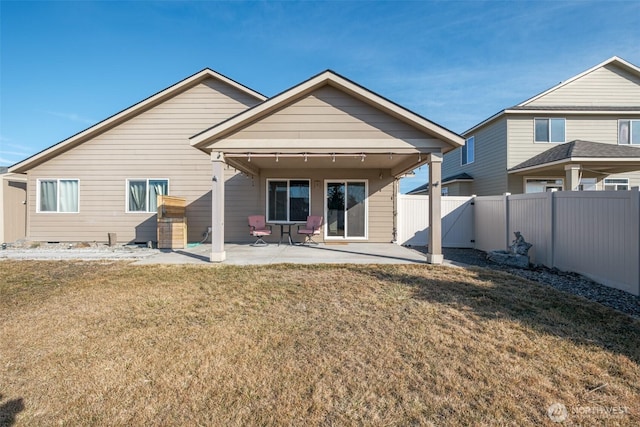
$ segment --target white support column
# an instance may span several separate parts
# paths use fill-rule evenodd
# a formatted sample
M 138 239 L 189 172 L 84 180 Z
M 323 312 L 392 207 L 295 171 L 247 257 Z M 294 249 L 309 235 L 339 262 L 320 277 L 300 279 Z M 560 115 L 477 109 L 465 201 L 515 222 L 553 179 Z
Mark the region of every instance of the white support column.
M 565 191 L 578 191 L 578 187 L 580 182 L 580 172 L 581 166 L 578 164 L 571 164 L 565 166 L 565 175 L 566 173 L 565 182 Z
M 211 262 L 223 262 L 226 258 L 226 253 L 224 249 L 224 187 L 225 183 L 224 174 L 224 155 L 220 152 L 211 152 L 212 172 L 212 217 L 211 228 L 212 226 L 211 241 L 212 245 L 210 259 Z
M 442 246 L 441 193 L 441 177 L 442 153 L 431 153 L 428 155 L 429 177 L 429 219 L 430 233 L 427 257 L 427 262 L 431 264 L 443 264 Z

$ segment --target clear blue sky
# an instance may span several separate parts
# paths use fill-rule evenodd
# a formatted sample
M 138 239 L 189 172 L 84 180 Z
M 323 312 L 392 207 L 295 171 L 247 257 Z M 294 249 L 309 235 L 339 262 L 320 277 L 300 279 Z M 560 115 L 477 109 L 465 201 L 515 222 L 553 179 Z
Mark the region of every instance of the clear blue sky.
M 393 2 L 371 1 L 349 2 L 147 2 L 13 2 L 1 0 L 0 5 L 0 165 L 10 165 L 64 139 L 208 66 L 270 97 L 323 70 L 329 68 L 402 105 L 450 129 L 459 133 L 497 112 L 530 97 L 615 55 L 638 65 L 640 61 L 640 1 L 489 1 Z M 403 192 L 427 181 L 424 169 L 414 179 L 402 181 Z

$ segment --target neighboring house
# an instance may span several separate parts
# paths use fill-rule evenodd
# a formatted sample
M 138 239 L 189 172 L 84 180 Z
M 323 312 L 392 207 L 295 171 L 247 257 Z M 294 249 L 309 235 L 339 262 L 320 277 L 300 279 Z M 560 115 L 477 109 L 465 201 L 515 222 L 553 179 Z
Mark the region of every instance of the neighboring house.
M 11 167 L 10 172 L 26 174 L 28 181 L 28 239 L 46 241 L 107 241 L 107 233 L 116 233 L 119 242 L 144 242 L 156 239 L 155 195 L 164 193 L 187 199 L 188 241 L 199 241 L 211 226 L 212 261 L 225 260 L 224 242 L 249 242 L 247 215 L 265 214 L 268 222 L 304 223 L 308 214 L 321 215 L 325 218 L 322 237 L 327 242 L 392 242 L 396 236 L 394 208 L 398 177 L 424 164 L 429 164 L 430 182 L 439 182 L 443 154 L 464 144 L 463 138 L 331 71 L 323 72 L 271 99 L 207 68 L 117 114 Z M 441 262 L 439 203 L 433 202 L 429 262 Z
M 472 177 L 465 173 L 461 173 L 456 175 L 446 177 L 442 181 L 442 187 L 441 194 L 444 196 L 451 195 L 449 191 L 454 194 L 467 194 L 471 189 L 471 185 L 473 181 Z M 429 195 L 429 183 L 426 183 L 406 193 L 408 195 Z
M 26 236 L 26 189 L 27 185 L 25 176 L 19 174 L 7 173 L 7 167 L 0 167 L 0 243 L 11 243 Z
M 445 155 L 443 165 L 442 195 L 496 195 L 508 192 L 513 194 L 562 190 L 625 190 L 640 185 L 640 86 L 640 68 L 620 58 L 614 57 L 513 107 L 504 110 L 476 125 L 462 134 L 466 140 L 466 145 Z

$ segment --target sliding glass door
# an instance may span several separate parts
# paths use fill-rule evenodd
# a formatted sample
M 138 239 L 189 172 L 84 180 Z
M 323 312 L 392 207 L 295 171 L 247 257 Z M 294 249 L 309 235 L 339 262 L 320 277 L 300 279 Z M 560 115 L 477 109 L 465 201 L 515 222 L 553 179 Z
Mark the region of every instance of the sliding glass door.
M 367 198 L 367 181 L 337 181 L 326 181 L 325 190 L 326 197 L 325 201 L 326 235 L 328 239 L 334 238 L 338 239 L 343 238 L 367 239 L 367 208 L 366 204 Z

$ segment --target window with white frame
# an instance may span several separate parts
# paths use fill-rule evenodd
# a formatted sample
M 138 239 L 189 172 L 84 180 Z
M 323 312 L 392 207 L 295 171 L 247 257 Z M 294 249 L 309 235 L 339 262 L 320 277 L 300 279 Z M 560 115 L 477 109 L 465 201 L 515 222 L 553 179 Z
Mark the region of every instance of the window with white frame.
M 604 191 L 624 191 L 629 190 L 629 178 L 605 178 L 604 181 Z
M 126 186 L 127 195 L 126 198 L 127 212 L 143 212 L 145 213 L 157 211 L 157 195 L 169 195 L 169 181 L 166 179 L 128 179 Z
M 619 120 L 618 133 L 618 144 L 640 144 L 640 119 L 634 120 L 628 119 L 630 120 Z
M 269 179 L 267 183 L 267 222 L 305 222 L 310 212 L 310 180 L 300 179 Z
M 534 121 L 535 142 L 556 143 L 565 143 L 565 127 L 566 123 L 564 118 L 536 118 Z
M 37 212 L 68 213 L 79 213 L 79 179 L 38 179 L 37 190 Z
M 564 179 L 546 178 L 528 178 L 525 182 L 525 193 L 534 193 L 545 192 L 562 191 L 563 187 Z
M 462 148 L 461 160 L 461 164 L 464 165 L 474 162 L 475 154 L 475 138 L 476 137 L 472 136 L 465 140 L 465 144 Z

